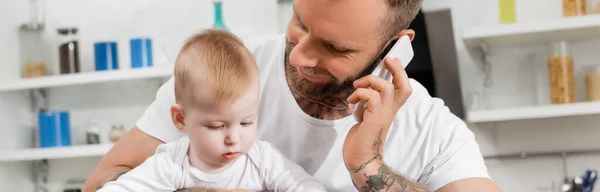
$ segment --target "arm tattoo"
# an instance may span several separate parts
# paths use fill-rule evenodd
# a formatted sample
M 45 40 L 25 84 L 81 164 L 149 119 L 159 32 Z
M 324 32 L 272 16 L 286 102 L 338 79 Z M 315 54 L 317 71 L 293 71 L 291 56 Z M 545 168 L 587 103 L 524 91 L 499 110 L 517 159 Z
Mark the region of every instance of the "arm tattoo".
M 373 149 L 378 152 L 377 153 L 374 157 L 369 160 L 361 165 L 356 169 L 354 169 L 354 172 L 357 173 L 363 169 L 369 164 L 373 161 L 377 159 L 382 159 L 379 149 L 380 145 L 382 142 L 382 137 L 383 129 L 380 129 L 379 133 L 378 134 L 378 138 L 373 144 Z
M 378 169 L 377 175 L 368 175 L 365 173 L 363 173 L 365 177 L 365 185 L 359 188 L 353 180 L 354 186 L 362 192 L 394 191 L 395 192 L 426 192 L 427 190 L 421 185 L 416 182 L 411 181 L 410 179 L 402 176 L 393 172 L 391 169 L 384 165 L 381 165 Z M 358 168 L 353 170 L 355 174 L 362 170 L 369 164 L 375 160 L 382 160 L 380 146 L 382 143 L 382 137 L 383 129 L 380 129 L 379 134 L 377 140 L 373 142 L 373 147 L 377 153 L 374 157 L 358 167 Z
M 371 175 L 363 174 L 366 178 L 366 186 L 362 186 L 360 189 L 361 192 L 368 192 L 387 191 L 410 192 L 426 192 L 427 190 L 422 186 L 417 183 L 412 181 L 409 179 L 394 173 L 394 172 L 384 165 L 378 168 L 378 175 Z
M 124 171 L 117 173 L 114 177 L 107 181 L 108 182 L 115 181 L 121 176 L 127 173 L 130 170 L 125 170 L 127 171 Z M 100 190 L 106 183 L 102 184 L 96 188 L 96 190 Z
M 110 180 L 108 181 L 115 181 L 121 176 L 127 173 L 129 170 L 125 171 L 123 171 L 119 173 L 118 173 Z

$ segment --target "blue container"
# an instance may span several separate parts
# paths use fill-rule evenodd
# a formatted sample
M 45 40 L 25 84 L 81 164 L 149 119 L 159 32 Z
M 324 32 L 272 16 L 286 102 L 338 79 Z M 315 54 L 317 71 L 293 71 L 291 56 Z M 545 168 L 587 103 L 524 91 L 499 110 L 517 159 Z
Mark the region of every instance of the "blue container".
M 225 25 L 223 20 L 222 9 L 222 2 L 220 1 L 215 1 L 214 3 L 213 1 L 214 10 L 215 16 L 214 14 L 214 19 L 215 19 L 212 27 L 214 28 L 221 29 L 226 31 L 230 31 L 229 30 Z
M 113 70 L 117 70 L 118 68 L 118 56 L 117 43 L 115 42 L 99 42 L 94 44 L 95 66 L 95 71 Z
M 131 58 L 131 68 L 138 68 L 151 67 L 153 66 L 152 53 L 152 40 L 149 38 L 135 38 L 130 40 Z
M 71 146 L 70 128 L 69 113 L 65 111 L 53 111 L 55 112 L 48 111 L 43 112 L 38 112 L 38 122 L 39 130 L 38 128 L 39 138 L 39 144 L 41 148 L 51 147 L 66 146 Z

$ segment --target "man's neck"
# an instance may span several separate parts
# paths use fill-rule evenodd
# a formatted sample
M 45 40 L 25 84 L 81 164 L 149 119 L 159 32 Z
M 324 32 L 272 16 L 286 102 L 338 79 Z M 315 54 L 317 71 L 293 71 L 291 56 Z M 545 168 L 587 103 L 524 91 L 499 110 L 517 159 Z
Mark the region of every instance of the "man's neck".
M 293 92 L 294 97 L 297 103 L 302 110 L 307 114 L 313 117 L 318 119 L 329 120 L 334 120 L 344 118 L 352 113 L 346 100 L 347 96 L 344 94 L 337 95 L 320 99 L 312 99 L 308 97 L 299 94 L 295 92 Z

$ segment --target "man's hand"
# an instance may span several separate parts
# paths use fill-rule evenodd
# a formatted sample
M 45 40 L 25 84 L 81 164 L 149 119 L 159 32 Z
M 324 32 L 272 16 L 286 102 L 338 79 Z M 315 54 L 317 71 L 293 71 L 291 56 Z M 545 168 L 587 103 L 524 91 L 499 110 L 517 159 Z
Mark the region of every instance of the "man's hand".
M 393 79 L 393 84 L 381 78 L 373 76 L 368 76 L 355 81 L 354 85 L 357 89 L 348 99 L 349 103 L 354 104 L 360 101 L 365 102 L 365 110 L 363 114 L 363 121 L 353 126 L 346 137 L 343 148 L 343 154 L 344 162 L 352 178 L 354 185 L 359 191 L 366 192 L 387 191 L 418 192 L 422 192 L 426 191 L 425 187 L 420 184 L 398 174 L 394 172 L 383 163 L 382 156 L 383 148 L 389 128 L 397 112 L 412 93 L 412 89 L 406 73 L 399 60 L 386 58 L 384 63 L 386 68 L 392 73 Z
M 349 103 L 355 104 L 361 101 L 365 103 L 365 108 L 362 121 L 353 126 L 346 137 L 343 147 L 343 156 L 346 167 L 351 171 L 358 171 L 372 161 L 381 159 L 383 148 L 389 128 L 394 118 L 396 113 L 412 93 L 412 89 L 407 75 L 398 58 L 394 59 L 386 58 L 384 62 L 387 69 L 393 75 L 393 83 L 372 75 L 367 76 L 355 81 L 354 84 L 356 91 L 347 99 Z

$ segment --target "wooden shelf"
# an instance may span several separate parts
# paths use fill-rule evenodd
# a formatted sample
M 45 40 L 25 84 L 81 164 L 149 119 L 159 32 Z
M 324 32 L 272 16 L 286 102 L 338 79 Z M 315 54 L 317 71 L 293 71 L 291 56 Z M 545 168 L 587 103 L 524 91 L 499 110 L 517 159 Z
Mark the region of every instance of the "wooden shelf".
M 170 68 L 145 68 L 141 69 L 118 70 L 112 71 L 88 72 L 73 74 L 59 75 L 15 80 L 7 82 L 0 82 L 0 92 L 33 89 L 47 88 L 56 87 L 87 84 L 98 83 L 127 80 L 141 79 L 156 78 L 169 77 L 173 74 L 173 70 Z
M 103 156 L 112 148 L 113 144 L 103 144 L 99 145 L 84 145 L 64 147 L 42 148 L 38 148 L 20 149 L 9 151 L 0 151 L 0 162 L 30 161 L 32 160 L 55 159 L 75 158 L 90 157 L 98 157 Z
M 600 14 L 586 16 L 562 18 L 553 20 L 541 21 L 535 21 L 519 22 L 511 24 L 501 24 L 489 26 L 482 26 L 467 28 L 463 30 L 462 39 L 468 47 L 476 47 L 484 43 L 488 45 L 516 45 L 523 44 L 546 43 L 561 40 L 579 40 L 593 38 L 600 38 Z
M 584 102 L 580 103 L 555 105 L 534 106 L 515 108 L 484 110 L 469 111 L 467 115 L 469 121 L 473 123 L 479 123 L 503 121 L 517 120 L 550 118 L 586 115 L 600 114 L 600 102 Z

